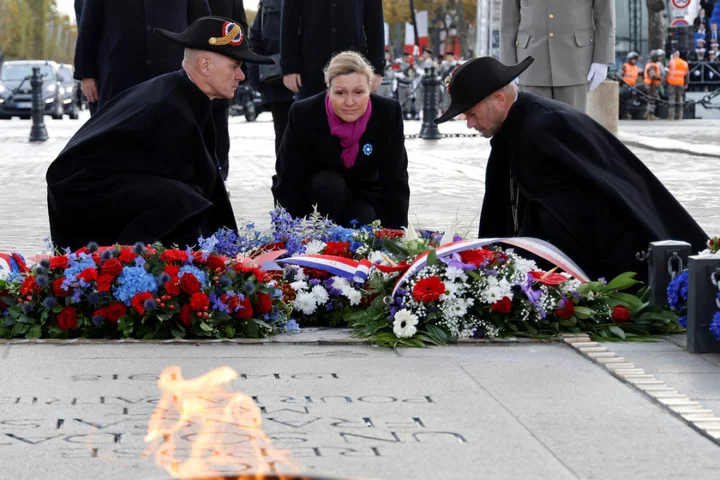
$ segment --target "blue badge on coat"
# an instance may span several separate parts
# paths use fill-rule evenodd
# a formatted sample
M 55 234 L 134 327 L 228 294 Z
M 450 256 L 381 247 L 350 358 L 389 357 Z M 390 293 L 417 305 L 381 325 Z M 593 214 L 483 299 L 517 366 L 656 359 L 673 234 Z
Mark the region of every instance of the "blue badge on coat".
M 367 156 L 368 156 L 372 153 L 373 149 L 372 145 L 370 144 L 365 144 L 363 147 L 363 153 Z

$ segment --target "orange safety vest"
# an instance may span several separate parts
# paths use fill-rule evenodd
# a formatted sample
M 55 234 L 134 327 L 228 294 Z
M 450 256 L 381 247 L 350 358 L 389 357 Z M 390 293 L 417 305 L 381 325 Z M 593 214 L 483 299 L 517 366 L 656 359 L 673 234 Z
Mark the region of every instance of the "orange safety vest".
M 679 86 L 684 86 L 685 82 L 685 78 L 689 71 L 689 67 L 687 63 L 683 59 L 679 58 L 675 58 L 670 61 L 667 79 L 667 83 L 670 85 Z
M 636 64 L 624 63 L 624 70 L 623 81 L 631 86 L 635 86 L 636 84 L 639 72 L 638 66 Z
M 648 85 L 661 85 L 660 72 L 659 67 L 657 63 L 653 62 L 649 62 L 645 64 L 644 75 L 644 83 Z M 658 79 L 651 79 L 649 73 L 650 67 L 654 67 L 657 71 L 658 75 Z

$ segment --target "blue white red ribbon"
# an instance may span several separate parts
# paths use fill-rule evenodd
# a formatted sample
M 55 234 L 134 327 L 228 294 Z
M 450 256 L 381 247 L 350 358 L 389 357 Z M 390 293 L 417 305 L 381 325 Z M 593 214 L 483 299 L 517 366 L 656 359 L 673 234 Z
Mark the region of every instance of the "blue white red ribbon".
M 473 240 L 465 240 L 446 244 L 434 250 L 437 256 L 441 257 L 498 243 L 503 243 L 522 248 L 552 263 L 581 282 L 586 282 L 590 281 L 589 277 L 566 255 L 554 246 L 542 240 L 526 237 L 514 237 L 510 238 L 489 238 Z M 276 261 L 281 264 L 288 264 L 327 271 L 328 273 L 361 283 L 365 282 L 373 265 L 366 259 L 358 261 L 343 257 L 315 254 L 307 254 Z M 392 295 L 411 277 L 427 265 L 427 257 L 431 251 L 427 251 L 417 257 L 405 270 L 396 283 Z M 375 267 L 382 270 L 379 265 Z

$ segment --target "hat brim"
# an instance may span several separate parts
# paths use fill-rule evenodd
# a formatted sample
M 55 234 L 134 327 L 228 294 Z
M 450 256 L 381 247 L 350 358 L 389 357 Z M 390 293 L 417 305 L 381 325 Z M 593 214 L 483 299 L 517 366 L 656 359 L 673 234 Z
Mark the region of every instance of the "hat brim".
M 256 54 L 249 49 L 242 51 L 238 49 L 234 48 L 224 51 L 216 49 L 211 50 L 205 45 L 201 45 L 185 40 L 181 34 L 176 33 L 157 28 L 153 32 L 169 40 L 186 48 L 208 51 L 222 55 L 232 59 L 248 63 L 272 65 L 276 63 L 272 58 Z
M 472 102 L 452 102 L 445 113 L 433 121 L 436 125 L 443 123 L 463 113 L 484 100 L 488 96 L 512 82 L 516 78 L 522 74 L 533 62 L 534 58 L 530 56 L 522 61 L 507 68 L 507 72 L 504 78 L 499 79 L 497 86 L 492 88 L 486 95 L 480 95 L 477 99 Z

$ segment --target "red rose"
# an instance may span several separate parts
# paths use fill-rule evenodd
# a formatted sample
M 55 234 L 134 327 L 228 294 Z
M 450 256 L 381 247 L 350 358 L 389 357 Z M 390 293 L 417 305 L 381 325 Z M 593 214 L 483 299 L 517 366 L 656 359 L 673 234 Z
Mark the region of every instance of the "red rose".
M 203 252 L 199 251 L 194 251 L 192 255 L 193 259 L 193 263 L 195 263 L 201 265 L 206 265 L 207 261 L 202 258 L 203 254 Z
M 77 313 L 74 308 L 68 306 L 64 308 L 57 316 L 58 325 L 62 330 L 66 331 L 77 328 Z
M 57 268 L 65 269 L 67 268 L 69 264 L 69 259 L 65 256 L 55 256 L 50 259 L 50 269 L 59 269 Z
M 90 282 L 97 279 L 97 270 L 94 268 L 85 268 L 77 277 L 84 280 L 84 281 L 89 283 Z
M 167 263 L 178 262 L 182 263 L 187 261 L 188 257 L 186 251 L 176 250 L 171 249 L 163 252 L 160 256 L 161 260 Z
M 189 273 L 185 273 L 180 279 L 180 285 L 183 291 L 190 295 L 200 291 L 201 286 L 199 281 L 193 274 Z
M 349 250 L 350 242 L 328 242 L 323 252 L 324 255 L 348 257 L 348 258 L 352 257 L 352 253 Z
M 246 319 L 252 317 L 253 313 L 252 305 L 249 298 L 246 297 L 238 303 L 242 307 L 236 313 L 236 317 L 240 319 Z
M 97 290 L 102 293 L 110 291 L 114 278 L 110 275 L 105 274 L 101 274 L 97 279 Z
M 93 314 L 94 318 L 96 316 L 104 317 L 102 318 L 107 318 L 108 316 L 108 311 L 107 307 L 101 307 L 103 308 L 96 309 Z
M 246 266 L 241 263 L 235 263 L 233 266 L 234 271 L 239 274 L 244 273 L 251 273 L 254 275 L 258 282 L 265 282 L 265 276 L 263 272 L 259 269 L 255 267 L 250 267 Z
M 65 277 L 60 277 L 54 281 L 52 285 L 52 289 L 53 293 L 56 297 L 65 297 L 72 294 L 72 289 L 65 289 L 61 286 L 65 280 Z
M 221 273 L 226 271 L 226 267 L 225 262 L 223 258 L 215 255 L 210 255 L 208 259 L 208 267 L 212 272 L 216 272 L 219 268 Z
M 179 272 L 179 267 L 178 267 L 174 265 L 167 265 L 164 270 L 164 272 L 168 274 L 171 278 L 174 278 L 178 276 Z
M 180 295 L 181 291 L 180 286 L 177 281 L 177 279 L 166 282 L 164 286 L 167 293 L 171 296 L 175 297 L 179 295 Z
M 138 313 L 138 314 L 143 315 L 145 314 L 144 302 L 149 299 L 153 299 L 155 297 L 151 293 L 147 292 L 143 292 L 135 295 L 131 301 L 132 305 Z
M 205 293 L 201 292 L 197 292 L 192 295 L 190 302 L 192 309 L 196 311 L 202 311 L 206 308 L 209 308 L 209 298 Z
M 502 314 L 509 314 L 512 310 L 512 301 L 506 296 L 492 304 L 490 308 L 494 312 Z
M 565 301 L 565 306 L 561 309 L 556 309 L 554 312 L 556 316 L 560 319 L 568 319 L 574 316 L 574 311 L 575 311 L 573 302 L 568 300 L 569 301 Z
M 446 289 L 444 284 L 440 278 L 434 275 L 433 277 L 425 278 L 418 281 L 413 288 L 413 296 L 416 301 L 421 301 L 426 303 L 437 300 L 445 293 Z
M 272 301 L 271 297 L 267 294 L 263 293 L 259 293 L 257 297 L 256 306 L 258 313 L 262 315 L 270 313 L 272 309 Z
M 630 311 L 626 306 L 618 305 L 613 308 L 612 315 L 613 320 L 617 323 L 627 323 L 630 319 Z
M 130 250 L 124 249 L 120 254 L 118 258 L 120 262 L 127 264 L 134 262 L 134 261 L 138 256 L 136 253 Z
M 19 291 L 22 297 L 24 297 L 33 293 L 39 293 L 41 290 L 39 286 L 37 285 L 35 277 L 26 277 L 23 282 Z
M 119 319 L 127 314 L 127 307 L 123 303 L 115 302 L 109 305 L 106 310 L 107 310 L 107 320 L 114 323 L 118 321 Z
M 101 273 L 107 275 L 111 276 L 113 279 L 119 276 L 122 271 L 123 267 L 119 260 L 113 258 L 104 261 L 101 268 Z
M 474 250 L 468 250 L 460 252 L 459 255 L 463 263 L 472 264 L 478 267 L 489 261 L 492 261 L 494 255 L 492 251 L 485 249 L 478 249 Z
M 190 304 L 186 304 L 182 306 L 181 311 L 179 316 L 182 324 L 187 327 L 191 325 L 193 312 Z

